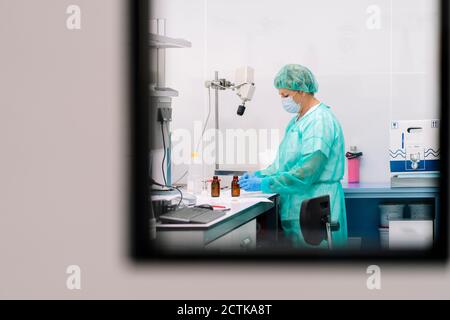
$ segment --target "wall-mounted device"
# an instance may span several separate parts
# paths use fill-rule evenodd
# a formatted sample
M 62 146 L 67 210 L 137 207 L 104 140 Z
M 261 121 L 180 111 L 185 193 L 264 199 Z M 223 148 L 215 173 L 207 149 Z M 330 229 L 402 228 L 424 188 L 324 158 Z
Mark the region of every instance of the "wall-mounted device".
M 390 147 L 389 151 L 390 157 L 390 164 L 391 180 L 392 186 L 437 186 L 437 179 L 439 175 L 440 156 L 439 137 L 439 120 L 434 119 L 431 120 L 392 121 L 390 132 Z

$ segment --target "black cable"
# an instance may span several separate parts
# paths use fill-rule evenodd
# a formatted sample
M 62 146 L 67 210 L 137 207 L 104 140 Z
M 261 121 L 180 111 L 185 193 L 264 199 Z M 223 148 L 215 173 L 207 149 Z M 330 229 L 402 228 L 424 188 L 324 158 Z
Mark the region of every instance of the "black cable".
M 180 187 L 173 186 L 169 186 L 161 184 L 152 179 L 151 178 L 151 183 L 155 185 L 161 186 L 162 187 L 166 187 L 170 189 L 166 190 L 157 190 L 160 191 L 170 191 L 177 190 L 180 194 L 180 200 L 177 205 L 177 209 L 179 207 L 183 200 L 183 196 L 182 191 L 178 188 Z
M 166 151 L 165 138 L 163 122 L 161 122 L 161 129 L 163 145 L 164 150 L 164 154 L 162 162 L 162 173 L 165 186 L 167 186 L 167 181 L 165 175 L 165 171 L 164 167 L 166 155 Z
M 181 204 L 183 200 L 183 196 L 182 191 L 178 188 L 180 187 L 174 187 L 174 189 L 176 189 L 180 194 L 180 200 L 177 205 L 177 208 L 180 207 Z
M 161 184 L 152 179 L 151 179 L 152 184 L 159 185 L 157 186 L 166 187 L 170 189 L 164 191 L 168 191 L 177 190 L 180 194 L 180 200 L 177 205 L 177 207 L 179 207 L 183 200 L 183 196 L 182 192 L 179 188 L 179 187 L 172 186 L 168 186 L 167 183 L 164 166 L 167 154 L 165 139 L 164 127 L 164 123 L 162 120 L 161 125 L 161 131 L 163 144 L 164 152 L 162 163 L 162 172 L 164 183 L 164 185 Z
M 170 131 L 169 127 L 168 122 L 165 122 L 166 126 L 166 131 L 168 135 L 169 138 L 168 143 L 168 150 L 172 151 L 172 145 L 171 140 Z M 170 156 L 170 160 L 168 157 L 168 163 L 171 163 L 172 160 Z M 167 156 L 169 156 L 168 154 Z

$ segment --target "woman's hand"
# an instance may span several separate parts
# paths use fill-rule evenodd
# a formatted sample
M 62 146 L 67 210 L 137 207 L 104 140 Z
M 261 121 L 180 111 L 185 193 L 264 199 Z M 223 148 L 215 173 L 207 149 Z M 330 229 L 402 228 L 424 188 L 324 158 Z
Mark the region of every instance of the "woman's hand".
M 248 179 L 256 176 L 254 175 L 256 174 L 249 172 L 244 173 L 242 176 L 239 177 L 239 181 Z
M 252 177 L 245 179 L 241 181 L 240 179 L 239 183 L 240 187 L 246 191 L 261 191 L 261 186 L 262 178 L 259 178 L 255 176 L 252 176 Z

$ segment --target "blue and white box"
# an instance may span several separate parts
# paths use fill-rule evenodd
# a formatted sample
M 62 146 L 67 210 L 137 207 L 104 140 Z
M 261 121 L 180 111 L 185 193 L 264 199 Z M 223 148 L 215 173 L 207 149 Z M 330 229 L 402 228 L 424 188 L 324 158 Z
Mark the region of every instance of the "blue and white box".
M 440 121 L 436 119 L 431 120 L 404 120 L 391 122 L 390 137 L 390 147 L 389 151 L 390 157 L 390 168 L 391 176 L 408 175 L 414 175 L 430 173 L 439 173 L 440 163 L 440 147 L 439 143 Z

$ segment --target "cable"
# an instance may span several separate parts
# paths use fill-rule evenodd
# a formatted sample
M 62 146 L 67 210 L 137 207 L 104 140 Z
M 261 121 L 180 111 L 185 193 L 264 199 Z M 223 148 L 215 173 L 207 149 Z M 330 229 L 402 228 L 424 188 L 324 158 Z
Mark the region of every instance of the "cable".
M 173 186 L 169 186 L 167 183 L 164 166 L 167 154 L 165 139 L 164 126 L 164 122 L 161 122 L 161 130 L 163 143 L 164 153 L 162 163 L 162 173 L 164 181 L 164 185 L 159 183 L 152 179 L 151 180 L 152 184 L 159 185 L 157 186 L 166 187 L 170 189 L 168 190 L 162 190 L 164 191 L 168 191 L 177 190 L 180 194 L 180 200 L 177 205 L 179 208 L 183 200 L 183 195 L 181 190 L 177 187 Z
M 163 122 L 161 122 L 161 130 L 163 143 L 164 153 L 162 163 L 162 173 L 165 186 L 167 186 L 167 181 L 166 179 L 164 165 L 165 165 L 166 151 L 165 136 L 164 131 Z
M 180 194 L 180 200 L 177 205 L 177 208 L 179 208 L 183 200 L 183 196 L 182 191 L 178 188 L 180 187 L 174 187 L 174 189 L 176 189 Z
M 181 204 L 183 200 L 183 196 L 182 192 L 179 187 L 174 186 L 170 186 L 164 185 L 155 181 L 156 180 L 151 179 L 151 184 L 157 185 L 162 187 L 166 187 L 170 189 L 166 190 L 157 190 L 160 191 L 170 191 L 177 190 L 180 194 L 180 200 L 177 205 L 177 208 L 180 207 Z
M 202 132 L 201 136 L 197 144 L 195 151 L 198 152 L 199 147 L 202 140 L 208 124 L 211 112 L 211 91 L 209 87 L 208 90 L 208 112 Z
M 189 170 L 186 170 L 182 175 L 182 176 L 175 181 L 174 184 L 178 183 L 181 179 L 182 179 L 188 174 Z
M 169 137 L 168 146 L 168 150 L 172 151 L 172 142 L 169 126 L 168 122 L 165 122 L 166 126 L 166 131 Z M 171 152 L 168 156 L 167 154 L 168 159 L 167 157 L 167 162 L 170 163 L 171 163 L 172 160 L 171 157 L 172 159 Z M 170 159 L 169 157 L 170 155 Z
M 164 153 L 162 163 L 162 173 L 164 181 L 164 185 L 161 184 L 152 179 L 152 183 L 159 186 L 170 188 L 167 191 L 177 190 L 180 194 L 180 200 L 177 205 L 177 207 L 179 207 L 183 200 L 183 196 L 182 192 L 179 188 L 179 187 L 172 186 L 168 186 L 165 174 L 165 168 L 164 170 L 165 161 L 167 154 L 165 139 L 164 126 L 164 122 L 161 122 L 161 130 L 163 143 Z

